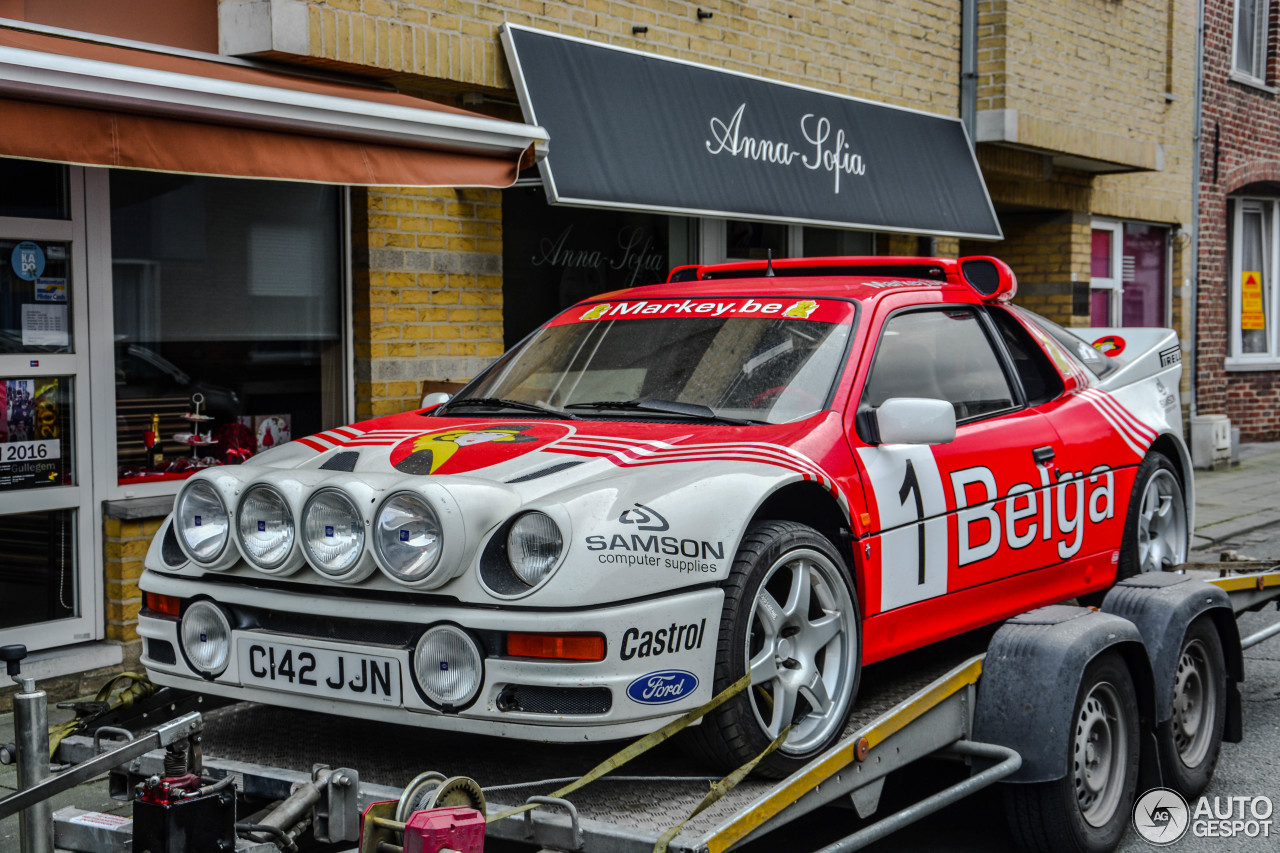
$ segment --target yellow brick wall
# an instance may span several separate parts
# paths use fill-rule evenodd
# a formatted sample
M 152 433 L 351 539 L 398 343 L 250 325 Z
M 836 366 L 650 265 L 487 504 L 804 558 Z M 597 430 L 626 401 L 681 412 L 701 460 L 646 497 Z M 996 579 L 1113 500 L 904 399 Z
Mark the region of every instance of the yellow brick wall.
M 362 66 L 464 84 L 475 89 L 512 89 L 497 33 L 504 21 L 750 73 L 954 116 L 958 107 L 959 3 L 930 0 L 871 0 L 854 4 L 831 0 L 742 2 L 738 0 L 700 0 L 696 2 L 621 2 L 614 0 L 562 2 L 535 0 L 400 0 L 319 0 L 309 3 L 309 56 L 338 64 Z M 713 12 L 710 20 L 698 20 L 697 9 Z M 633 36 L 632 26 L 647 26 L 648 33 Z
M 1087 325 L 1087 312 L 1081 316 L 1073 314 L 1073 294 L 1076 282 L 1087 282 L 1089 275 L 1089 217 L 1084 213 L 1061 212 L 1022 217 L 1004 223 L 1005 239 L 993 250 L 990 244 L 962 241 L 959 247 L 963 255 L 994 251 L 1011 266 L 1018 279 L 1017 304 L 1039 313 L 1063 325 Z
M 368 188 L 353 191 L 354 312 L 357 418 L 363 419 L 416 408 L 422 380 L 461 381 L 471 378 L 503 351 L 501 255 L 501 192 L 482 189 L 453 189 Z
M 138 580 L 143 570 L 143 562 L 151 541 L 164 519 L 126 520 L 108 517 L 104 521 L 104 560 L 106 639 L 128 643 L 139 640 L 136 625 L 141 602 Z
M 1191 220 L 1190 188 L 1194 169 L 1192 148 L 1196 4 L 1188 0 L 979 0 L 979 110 L 1016 110 L 1020 135 L 1030 126 L 1042 135 L 1040 140 L 1019 138 L 1023 143 L 1062 141 L 1063 150 L 1079 141 L 1097 156 L 1127 157 L 1144 150 L 1152 155 L 1147 170 L 1116 174 L 1072 173 L 1020 152 L 985 153 L 983 163 L 992 197 L 999 204 L 1081 213 L 1117 219 L 1130 219 L 1188 228 Z M 1186 241 L 1174 241 L 1173 283 L 1174 326 L 1186 327 L 1180 288 L 1190 261 Z M 1088 227 L 1076 231 L 1071 272 L 1088 282 Z M 997 252 L 1021 258 L 1020 227 L 1014 222 L 1014 240 L 998 245 Z M 1046 274 L 1027 257 L 1028 273 L 1036 279 Z

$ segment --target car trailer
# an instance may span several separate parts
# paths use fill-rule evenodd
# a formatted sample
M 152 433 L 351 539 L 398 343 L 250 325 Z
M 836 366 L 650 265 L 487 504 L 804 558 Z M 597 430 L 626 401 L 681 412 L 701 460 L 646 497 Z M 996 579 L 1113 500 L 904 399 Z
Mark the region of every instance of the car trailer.
M 924 758 L 952 759 L 972 768 L 969 778 L 862 827 L 822 852 L 857 850 L 994 782 L 1005 782 L 1013 837 L 1026 849 L 1065 849 L 1067 835 L 1091 849 L 1114 848 L 1128 823 L 1135 794 L 1161 785 L 1194 797 L 1208 784 L 1221 741 L 1242 739 L 1239 685 L 1244 676 L 1242 650 L 1280 632 L 1280 624 L 1240 639 L 1234 617 L 1280 600 L 1280 566 L 1256 572 L 1189 571 L 1138 575 L 1116 585 L 1098 609 L 1055 604 L 1015 617 L 996 629 L 914 652 L 865 669 L 855 708 L 839 743 L 786 779 L 711 779 L 675 742 L 664 742 L 637 756 L 631 748 L 610 759 L 615 744 L 572 747 L 427 732 L 386 724 L 242 703 L 176 715 L 138 736 L 112 725 L 62 740 L 56 757 L 71 767 L 39 782 L 41 767 L 19 767 L 22 791 L 0 800 L 0 820 L 23 811 L 23 852 L 145 850 L 153 853 L 299 850 L 310 844 L 363 853 L 479 851 L 486 837 L 521 842 L 550 851 L 718 853 L 789 823 L 826 804 L 849 804 L 864 822 L 876 815 L 887 775 Z M 66 807 L 49 815 L 46 797 L 111 769 L 111 796 L 134 800 L 133 818 Z M 562 792 L 599 764 L 608 771 L 570 795 Z M 19 758 L 41 740 L 19 724 Z M 14 702 L 19 713 L 38 692 L 29 681 Z M 165 692 L 165 708 L 186 711 Z

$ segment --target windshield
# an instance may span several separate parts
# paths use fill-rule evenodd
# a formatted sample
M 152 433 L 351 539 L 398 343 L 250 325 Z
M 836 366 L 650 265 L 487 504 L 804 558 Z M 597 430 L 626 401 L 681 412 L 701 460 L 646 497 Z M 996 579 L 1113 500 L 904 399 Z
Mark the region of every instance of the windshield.
M 578 306 L 556 318 L 509 353 L 448 409 L 470 398 L 499 407 L 505 402 L 537 405 L 553 412 L 567 410 L 578 417 L 693 418 L 783 423 L 823 410 L 844 358 L 854 312 L 852 303 L 836 300 L 815 301 L 778 296 L 779 303 L 721 297 L 715 300 L 643 300 Z

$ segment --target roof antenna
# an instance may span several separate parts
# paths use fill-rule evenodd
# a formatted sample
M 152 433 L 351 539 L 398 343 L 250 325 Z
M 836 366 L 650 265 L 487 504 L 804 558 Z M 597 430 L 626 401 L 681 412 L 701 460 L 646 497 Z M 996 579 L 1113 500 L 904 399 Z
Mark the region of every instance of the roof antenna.
M 772 250 L 770 246 L 767 250 L 767 266 L 765 276 L 768 277 L 775 277 L 775 273 L 772 264 Z

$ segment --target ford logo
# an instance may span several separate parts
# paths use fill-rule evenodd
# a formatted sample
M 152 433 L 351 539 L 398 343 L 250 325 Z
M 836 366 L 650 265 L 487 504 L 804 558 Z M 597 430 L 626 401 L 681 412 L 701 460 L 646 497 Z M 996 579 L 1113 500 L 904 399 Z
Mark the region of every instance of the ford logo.
M 664 704 L 673 702 L 692 694 L 696 690 L 699 683 L 697 677 L 688 671 L 678 670 L 662 670 L 641 676 L 630 683 L 627 689 L 627 694 L 630 699 L 640 704 Z

